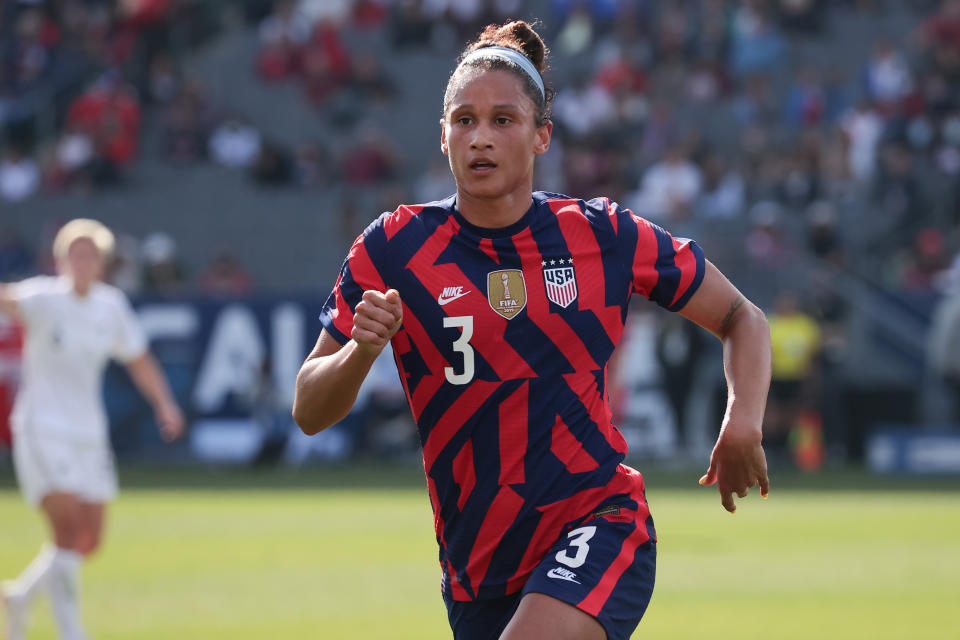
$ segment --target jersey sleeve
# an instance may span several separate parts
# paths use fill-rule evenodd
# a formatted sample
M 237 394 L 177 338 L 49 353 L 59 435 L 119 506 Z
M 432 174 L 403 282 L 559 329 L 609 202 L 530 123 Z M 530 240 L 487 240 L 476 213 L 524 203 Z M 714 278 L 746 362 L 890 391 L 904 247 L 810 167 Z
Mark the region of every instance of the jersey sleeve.
M 125 295 L 118 293 L 117 297 L 118 319 L 116 334 L 111 345 L 110 354 L 112 358 L 124 363 L 132 361 L 145 353 L 148 347 L 148 340 L 130 303 Z
M 678 311 L 683 308 L 701 284 L 705 271 L 705 258 L 701 247 L 693 240 L 675 237 L 659 226 L 611 202 L 610 212 L 616 231 L 622 264 L 631 272 L 633 293 L 641 294 L 667 310 Z
M 51 279 L 47 276 L 35 276 L 22 281 L 8 285 L 7 290 L 9 295 L 16 301 L 19 314 L 25 325 L 29 327 L 37 324 L 49 299 L 49 294 L 51 287 Z
M 371 225 L 354 243 L 343 263 L 335 285 L 321 310 L 320 319 L 323 328 L 342 345 L 349 341 L 353 326 L 353 318 L 355 307 L 361 300 L 364 291 L 369 290 L 386 291 L 382 278 L 374 265 L 364 240 L 375 226 Z

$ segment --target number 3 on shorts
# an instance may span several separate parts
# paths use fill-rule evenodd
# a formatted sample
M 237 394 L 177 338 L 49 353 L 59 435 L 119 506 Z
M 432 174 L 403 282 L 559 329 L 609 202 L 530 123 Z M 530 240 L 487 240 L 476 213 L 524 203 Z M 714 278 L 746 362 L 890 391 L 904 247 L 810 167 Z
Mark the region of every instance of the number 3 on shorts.
M 456 317 L 443 317 L 443 328 L 457 327 L 461 328 L 462 332 L 458 339 L 453 342 L 453 350 L 463 354 L 463 373 L 454 373 L 453 367 L 445 367 L 444 371 L 447 381 L 455 385 L 464 385 L 472 380 L 475 372 L 474 365 L 474 351 L 469 342 L 473 333 L 473 316 L 460 316 Z
M 567 537 L 570 538 L 569 544 L 569 548 L 559 551 L 556 555 L 556 560 L 561 563 L 571 568 L 577 568 L 583 565 L 586 559 L 589 549 L 588 541 L 593 537 L 596 532 L 596 526 L 585 526 L 571 531 Z M 570 548 L 576 549 L 575 555 L 570 556 L 569 553 Z

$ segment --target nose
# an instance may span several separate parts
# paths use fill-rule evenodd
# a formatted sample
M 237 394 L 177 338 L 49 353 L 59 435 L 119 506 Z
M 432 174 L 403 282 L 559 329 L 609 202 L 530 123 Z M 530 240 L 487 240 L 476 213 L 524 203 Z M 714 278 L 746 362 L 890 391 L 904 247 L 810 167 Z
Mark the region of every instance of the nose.
M 473 133 L 470 144 L 471 149 L 475 150 L 482 149 L 491 149 L 493 145 L 490 126 L 484 123 L 480 123 L 473 128 Z

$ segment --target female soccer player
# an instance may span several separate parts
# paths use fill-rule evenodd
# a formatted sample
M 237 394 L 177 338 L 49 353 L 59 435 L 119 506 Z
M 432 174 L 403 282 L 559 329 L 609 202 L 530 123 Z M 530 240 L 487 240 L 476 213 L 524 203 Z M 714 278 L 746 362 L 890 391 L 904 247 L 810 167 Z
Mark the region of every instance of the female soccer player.
M 114 245 L 113 235 L 101 222 L 76 218 L 58 231 L 53 248 L 58 275 L 33 277 L 22 282 L 0 286 L 0 311 L 17 316 L 27 327 L 22 379 L 12 415 L 15 469 L 21 490 L 28 504 L 40 507 L 49 523 L 53 541 L 45 546 L 17 579 L 2 584 L 9 640 L 24 640 L 29 604 L 42 591 L 47 590 L 61 640 L 81 640 L 87 637 L 82 629 L 79 602 L 79 570 L 82 559 L 95 551 L 100 543 L 106 503 L 116 495 L 117 484 L 101 393 L 102 374 L 109 357 L 123 362 L 143 395 L 152 403 L 163 438 L 171 441 L 182 433 L 184 420 L 125 295 L 119 290 L 100 281 Z
M 587 201 L 532 190 L 534 159 L 548 150 L 552 129 L 548 111 L 552 93 L 543 86 L 546 46 L 525 21 L 488 27 L 467 49 L 449 80 L 444 97 L 440 142 L 456 181 L 456 195 L 436 203 L 401 207 L 376 219 L 353 244 L 321 317 L 323 331 L 299 373 L 293 413 L 304 432 L 313 434 L 345 417 L 374 358 L 392 340 L 394 355 L 419 432 L 442 569 L 442 591 L 456 640 L 628 639 L 650 600 L 654 582 L 655 534 L 640 473 L 622 464 L 627 444 L 612 423 L 605 390 L 605 366 L 622 333 L 630 294 L 638 293 L 714 332 L 723 342 L 730 401 L 703 485 L 717 483 L 724 508 L 735 511 L 734 499 L 758 484 L 764 496 L 769 491 L 760 427 L 771 369 L 767 320 L 704 257 L 696 243 L 675 237 L 603 197 Z

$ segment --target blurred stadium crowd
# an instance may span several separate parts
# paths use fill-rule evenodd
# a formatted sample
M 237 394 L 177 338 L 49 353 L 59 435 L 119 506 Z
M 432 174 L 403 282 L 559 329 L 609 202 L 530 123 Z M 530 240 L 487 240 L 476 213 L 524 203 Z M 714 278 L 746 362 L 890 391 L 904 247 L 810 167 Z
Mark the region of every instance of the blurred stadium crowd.
M 140 177 L 153 166 L 219 167 L 273 193 L 298 191 L 337 205 L 325 221 L 339 256 L 370 218 L 402 201 L 428 201 L 448 196 L 455 186 L 437 146 L 434 115 L 413 124 L 393 111 L 402 102 L 439 116 L 440 88 L 458 50 L 487 23 L 513 17 L 538 18 L 552 48 L 555 134 L 551 151 L 539 164 L 536 187 L 583 197 L 605 194 L 675 232 L 692 237 L 770 316 L 777 359 L 771 403 L 771 430 L 794 421 L 798 398 L 816 394 L 840 422 L 845 411 L 826 395 L 848 371 L 847 360 L 872 351 L 872 321 L 913 361 L 925 347 L 925 331 L 943 294 L 960 289 L 960 0 L 242 0 L 19 0 L 3 3 L 0 28 L 0 209 L 37 198 L 148 190 Z M 211 252 L 179 251 L 184 238 L 156 221 L 154 233 L 122 236 L 114 281 L 133 295 L 251 294 L 270 279 L 268 262 L 249 264 L 229 247 Z M 291 87 L 329 134 L 280 141 L 263 119 L 214 90 L 217 69 L 232 74 L 236 59 L 197 72 L 192 62 L 238 32 L 257 42 L 244 70 L 263 97 Z M 0 217 L 0 282 L 50 269 L 46 247 L 64 213 L 56 213 L 42 238 L 26 238 Z M 408 129 L 429 140 L 432 154 L 410 151 Z M 664 320 L 658 354 L 670 371 L 669 325 Z M 419 75 L 434 79 L 425 96 L 409 78 Z M 919 315 L 923 336 L 898 318 Z M 344 188 L 364 195 L 365 201 L 341 197 Z M 689 359 L 673 368 L 682 381 Z M 858 373 L 869 372 L 871 361 L 861 359 Z

